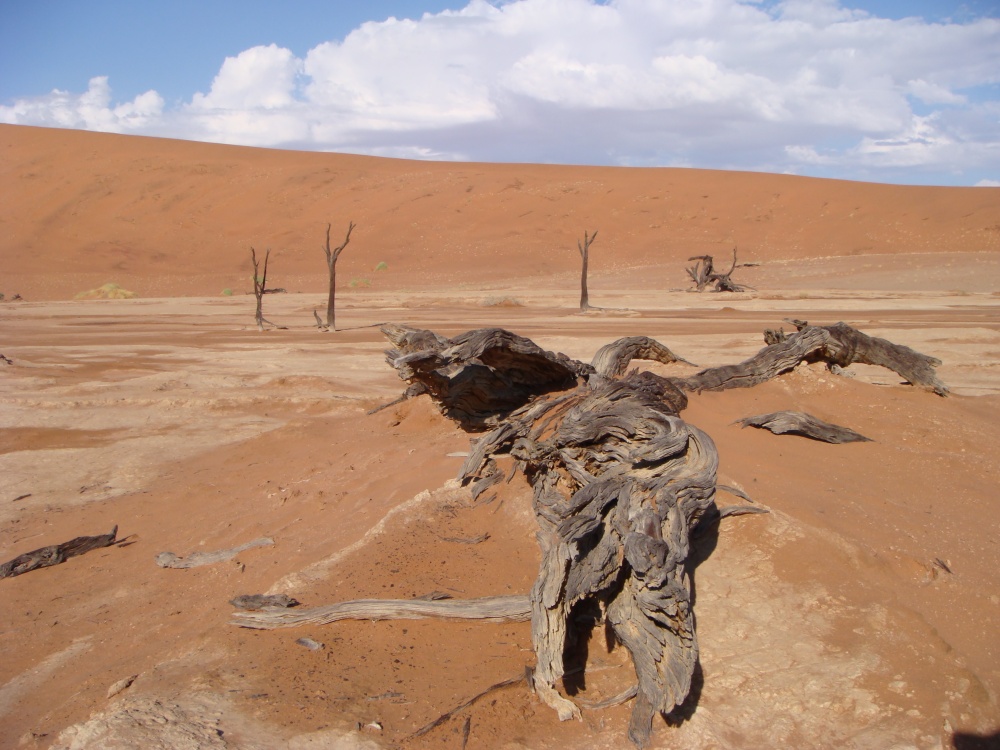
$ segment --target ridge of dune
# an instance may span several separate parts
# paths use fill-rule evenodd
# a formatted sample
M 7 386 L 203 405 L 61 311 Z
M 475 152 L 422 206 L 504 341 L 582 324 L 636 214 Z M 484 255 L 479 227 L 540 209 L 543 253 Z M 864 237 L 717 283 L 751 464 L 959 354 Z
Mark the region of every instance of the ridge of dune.
M 600 231 L 591 272 L 620 274 L 667 263 L 678 268 L 676 286 L 684 282 L 682 267 L 688 257 L 707 253 L 727 258 L 736 245 L 742 261 L 760 261 L 907 253 L 980 253 L 1000 250 L 1000 189 L 899 186 L 771 174 L 672 168 L 621 168 L 547 165 L 422 162 L 342 154 L 286 151 L 24 126 L 0 125 L 0 239 L 8 288 L 36 300 L 64 299 L 107 282 L 116 282 L 144 297 L 219 294 L 223 287 L 242 290 L 250 273 L 249 247 L 271 248 L 273 283 L 309 293 L 324 290 L 321 244 L 328 221 L 338 242 L 351 220 L 358 226 L 338 268 L 345 279 L 370 277 L 376 264 L 385 263 L 392 272 L 379 277 L 380 284 L 408 288 L 440 284 L 487 284 L 577 272 L 576 240 L 585 231 Z

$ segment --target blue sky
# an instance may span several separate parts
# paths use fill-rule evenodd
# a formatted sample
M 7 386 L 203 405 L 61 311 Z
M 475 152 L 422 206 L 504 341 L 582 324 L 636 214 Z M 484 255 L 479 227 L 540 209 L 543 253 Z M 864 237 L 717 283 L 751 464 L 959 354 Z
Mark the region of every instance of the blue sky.
M 336 151 L 424 159 L 695 167 L 766 171 L 909 184 L 1000 185 L 1000 0 L 937 1 L 833 0 L 372 0 L 366 2 L 183 0 L 170 2 L 107 0 L 5 0 L 0 6 L 0 122 L 75 128 L 269 147 Z

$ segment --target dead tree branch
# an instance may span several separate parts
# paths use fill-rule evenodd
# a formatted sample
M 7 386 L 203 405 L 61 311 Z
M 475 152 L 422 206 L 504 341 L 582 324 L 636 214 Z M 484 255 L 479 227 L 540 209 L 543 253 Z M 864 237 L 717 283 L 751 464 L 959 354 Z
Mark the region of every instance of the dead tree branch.
M 853 442 L 871 442 L 871 439 L 848 428 L 831 424 L 803 412 L 782 411 L 761 415 L 747 417 L 738 421 L 744 428 L 748 426 L 765 429 L 775 434 L 796 434 L 826 443 L 837 444 Z
M 81 536 L 60 544 L 43 547 L 18 556 L 0 566 L 0 579 L 14 577 L 34 570 L 59 564 L 72 557 L 80 555 L 95 549 L 111 546 L 119 542 L 116 538 L 118 526 L 116 525 L 109 534 L 93 536 Z
M 770 342 L 754 356 L 738 364 L 709 368 L 686 378 L 672 378 L 673 382 L 685 391 L 712 391 L 754 386 L 792 369 L 802 362 L 824 362 L 829 366 L 846 367 L 854 363 L 877 365 L 894 371 L 911 384 L 930 390 L 941 396 L 947 395 L 949 389 L 937 378 L 934 369 L 942 363 L 938 359 L 880 338 L 871 337 L 842 322 L 831 326 L 812 326 L 803 321 L 795 321 L 799 331 L 789 335 L 771 330 L 765 332 L 765 341 Z
M 439 618 L 484 620 L 493 622 L 524 621 L 529 620 L 531 611 L 528 598 L 524 596 L 501 596 L 466 600 L 399 600 L 353 600 L 315 608 L 289 610 L 281 609 L 257 611 L 243 611 L 234 613 L 231 624 L 250 629 L 273 629 L 298 626 L 303 624 L 320 625 L 346 619 L 377 620 Z

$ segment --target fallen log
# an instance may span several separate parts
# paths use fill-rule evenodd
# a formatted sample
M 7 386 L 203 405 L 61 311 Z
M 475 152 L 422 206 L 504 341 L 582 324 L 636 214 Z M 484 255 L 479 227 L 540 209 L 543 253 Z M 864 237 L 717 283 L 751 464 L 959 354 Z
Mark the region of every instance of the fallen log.
M 796 434 L 827 443 L 838 444 L 853 442 L 871 442 L 871 439 L 849 428 L 831 424 L 803 412 L 782 411 L 767 414 L 747 417 L 736 422 L 745 427 L 750 426 L 768 430 L 775 434 Z
M 432 618 L 485 620 L 495 622 L 528 620 L 531 612 L 528 598 L 524 596 L 502 596 L 467 600 L 430 600 L 424 599 L 352 600 L 315 608 L 279 609 L 235 612 L 230 624 L 252 629 L 273 629 L 298 626 L 306 624 L 319 625 L 347 619 L 373 620 L 416 619 Z
M 0 579 L 14 577 L 41 568 L 48 567 L 62 563 L 72 557 L 78 556 L 95 549 L 107 547 L 117 543 L 116 535 L 118 528 L 116 524 L 113 529 L 107 534 L 93 536 L 80 536 L 60 544 L 46 546 L 18 556 L 0 566 Z
M 195 552 L 183 558 L 172 552 L 167 551 L 158 554 L 155 559 L 157 565 L 164 568 L 187 569 L 222 562 L 231 559 L 241 552 L 249 549 L 275 544 L 272 538 L 259 538 L 232 548 L 209 552 Z

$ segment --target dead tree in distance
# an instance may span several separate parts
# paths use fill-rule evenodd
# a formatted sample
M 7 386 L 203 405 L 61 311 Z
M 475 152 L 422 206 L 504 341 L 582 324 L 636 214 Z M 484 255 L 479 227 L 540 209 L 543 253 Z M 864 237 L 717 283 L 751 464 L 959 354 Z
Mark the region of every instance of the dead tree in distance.
M 266 323 L 284 331 L 285 327 L 276 325 L 263 317 L 262 306 L 262 301 L 265 293 L 284 292 L 284 290 L 269 290 L 266 288 L 267 270 L 270 248 L 266 250 L 262 271 L 260 270 L 259 263 L 254 248 L 251 246 L 251 256 L 254 269 L 253 279 L 256 304 L 255 320 L 260 331 L 264 331 L 264 324 Z
M 336 264 L 341 253 L 349 242 L 351 233 L 356 225 L 351 221 L 344 240 L 341 245 L 331 250 L 330 239 L 331 224 L 328 223 L 326 231 L 326 240 L 324 249 L 329 273 L 329 286 L 326 319 L 326 324 L 331 330 L 335 330 L 335 310 Z
M 251 246 L 251 256 L 254 270 L 253 279 L 256 304 L 255 320 L 260 331 L 264 330 L 265 319 L 263 318 L 262 307 L 262 301 L 266 286 L 266 282 L 267 268 L 270 250 L 269 247 L 266 251 L 263 266 L 263 273 L 260 272 L 259 263 L 254 248 Z
M 696 256 L 689 258 L 689 261 L 697 261 L 695 265 L 685 269 L 695 285 L 696 291 L 701 292 L 707 287 L 714 284 L 714 292 L 744 292 L 753 288 L 732 282 L 731 275 L 735 269 L 741 267 L 747 267 L 753 264 L 737 264 L 737 250 L 734 246 L 733 253 L 733 262 L 728 272 L 720 273 L 715 271 L 713 257 L 709 255 Z
M 582 260 L 581 293 L 580 310 L 583 311 L 590 309 L 587 281 L 589 254 L 590 246 L 596 238 L 597 230 L 590 237 L 585 230 L 585 236 L 582 244 L 578 239 L 578 247 Z

